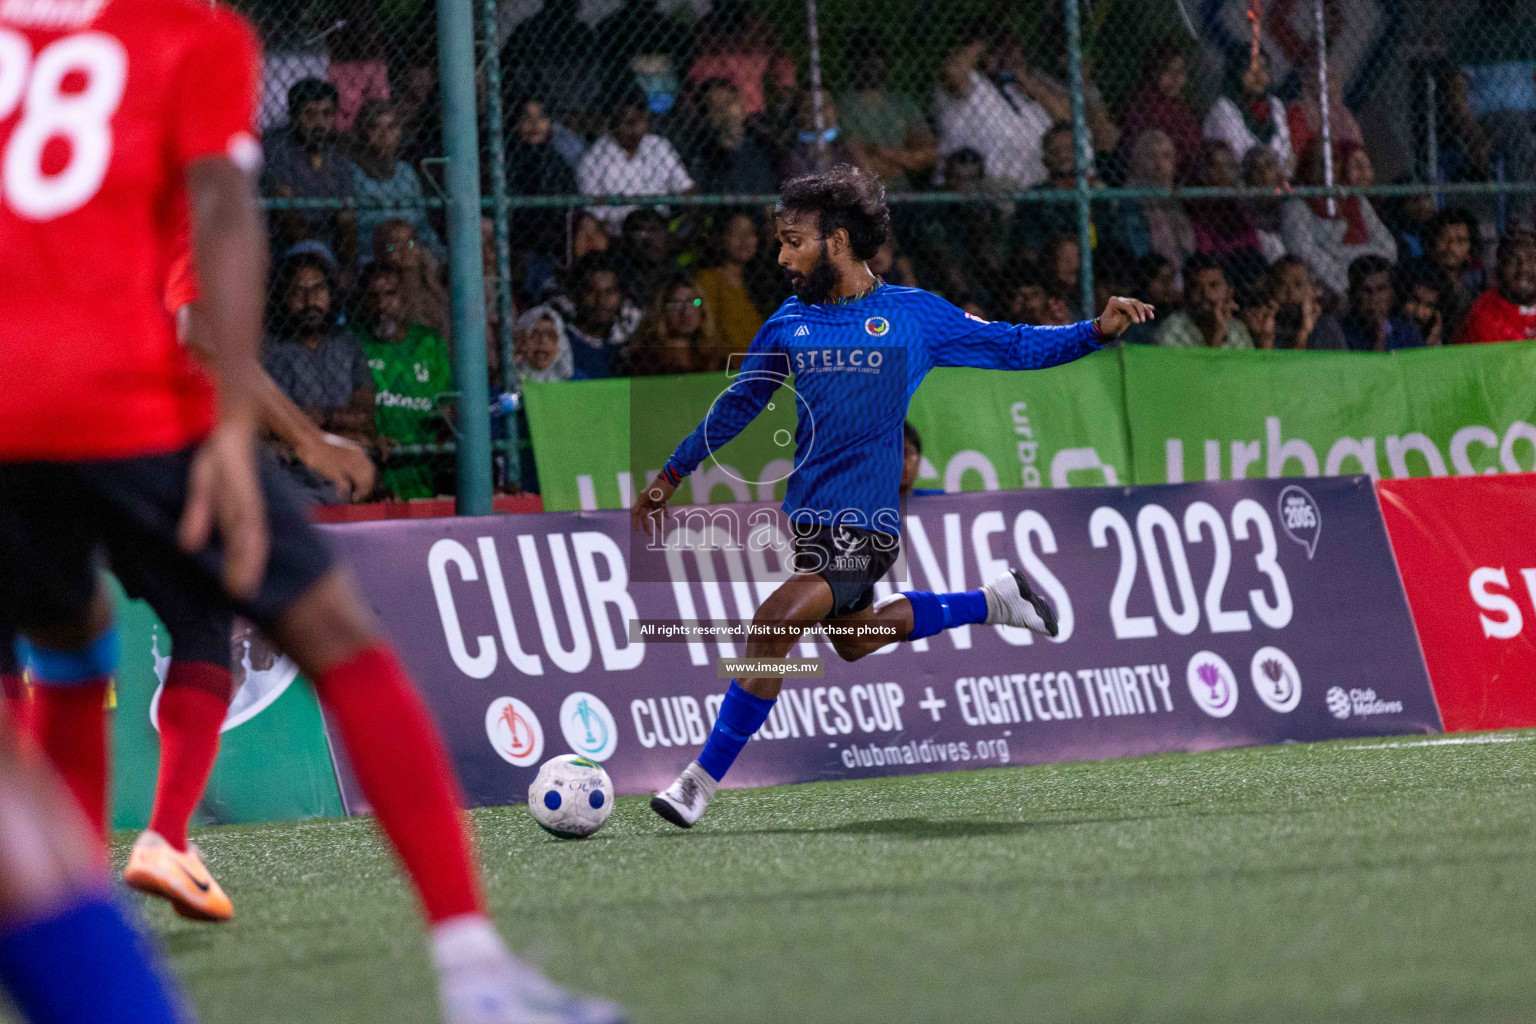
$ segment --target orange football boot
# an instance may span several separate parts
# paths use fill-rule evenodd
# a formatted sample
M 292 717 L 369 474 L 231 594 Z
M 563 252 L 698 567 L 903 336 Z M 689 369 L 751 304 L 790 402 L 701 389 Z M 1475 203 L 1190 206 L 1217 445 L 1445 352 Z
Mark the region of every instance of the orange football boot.
M 146 831 L 135 841 L 124 875 L 126 884 L 142 892 L 163 898 L 171 902 L 176 913 L 188 919 L 212 922 L 227 922 L 234 916 L 232 902 L 207 870 L 196 847 L 189 843 L 186 853 L 178 851 L 156 832 Z

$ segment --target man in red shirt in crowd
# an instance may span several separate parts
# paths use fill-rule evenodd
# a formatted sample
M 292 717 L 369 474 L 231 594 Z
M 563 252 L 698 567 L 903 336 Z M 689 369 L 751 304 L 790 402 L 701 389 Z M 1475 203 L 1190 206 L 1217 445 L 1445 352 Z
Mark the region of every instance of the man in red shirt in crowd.
M 0 283 L 0 365 L 26 368 L 0 404 L 0 624 L 19 633 L 35 691 L 28 714 L 59 764 L 103 764 L 103 772 L 69 777 L 79 804 L 104 814 L 105 693 L 118 653 L 112 603 L 96 563 L 99 550 L 130 545 L 171 586 L 251 619 L 296 661 L 331 716 L 378 819 L 415 886 L 429 924 L 441 1004 L 449 1024 L 620 1021 L 618 1007 L 566 994 L 512 956 L 489 920 L 455 778 L 440 736 L 398 658 L 275 466 L 258 458 L 259 363 L 267 247 L 254 184 L 261 154 L 254 134 L 260 47 L 240 16 L 196 0 L 5 0 L 0 3 Z M 162 295 L 187 209 L 211 359 L 206 374 L 178 344 Z M 8 954 L 8 936 L 0 923 L 0 977 L 12 985 L 38 957 Z M 94 1020 L 160 1020 L 168 1016 L 118 1012 Z
M 1536 340 L 1536 236 L 1530 228 L 1512 228 L 1500 241 L 1497 254 L 1496 287 L 1488 289 L 1474 302 L 1455 335 L 1455 343 L 1474 343 Z

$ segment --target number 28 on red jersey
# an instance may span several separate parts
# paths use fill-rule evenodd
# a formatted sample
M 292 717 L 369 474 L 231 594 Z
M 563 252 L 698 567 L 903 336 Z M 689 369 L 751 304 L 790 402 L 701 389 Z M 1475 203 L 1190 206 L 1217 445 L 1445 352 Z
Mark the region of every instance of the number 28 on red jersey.
M 185 170 L 200 160 L 220 156 L 254 171 L 261 155 L 254 131 L 260 53 L 254 35 L 241 17 L 198 0 L 0 0 L 0 325 L 0 361 L 12 376 L 0 408 L 0 459 L 112 457 L 174 450 L 198 439 L 212 424 L 213 398 L 206 380 L 178 345 L 162 300 L 166 275 L 185 230 Z

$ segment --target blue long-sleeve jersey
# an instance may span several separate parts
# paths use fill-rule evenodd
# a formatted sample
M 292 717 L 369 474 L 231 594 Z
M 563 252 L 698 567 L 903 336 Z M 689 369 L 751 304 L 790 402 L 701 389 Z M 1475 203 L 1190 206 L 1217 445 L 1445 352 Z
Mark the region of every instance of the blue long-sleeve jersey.
M 798 420 L 795 459 L 782 508 L 789 516 L 899 533 L 898 495 L 904 452 L 902 427 L 910 399 L 930 369 L 937 366 L 1022 370 L 1046 368 L 1075 360 L 1099 348 L 1097 333 L 1091 320 L 1063 327 L 1041 327 L 982 321 L 930 292 L 884 284 L 857 302 L 807 305 L 792 296 L 759 330 L 727 390 L 717 399 L 706 418 L 677 448 L 664 471 L 675 477 L 686 476 L 744 429 L 792 374 Z

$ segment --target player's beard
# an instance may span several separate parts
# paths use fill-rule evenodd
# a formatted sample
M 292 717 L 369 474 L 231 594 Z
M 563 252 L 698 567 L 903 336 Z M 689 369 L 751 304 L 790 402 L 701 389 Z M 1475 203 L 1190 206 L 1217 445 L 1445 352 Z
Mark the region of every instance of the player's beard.
M 820 256 L 817 263 L 807 275 L 790 271 L 789 276 L 792 289 L 801 302 L 810 305 L 826 301 L 836 283 L 836 273 L 829 259 L 825 239 L 820 243 Z

